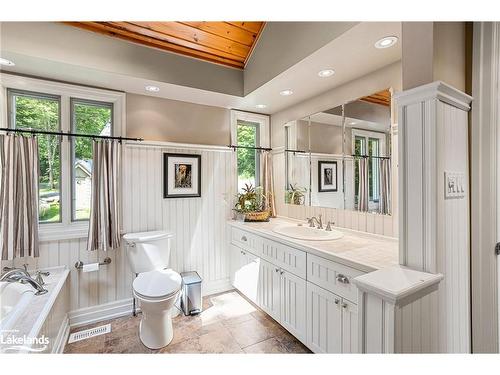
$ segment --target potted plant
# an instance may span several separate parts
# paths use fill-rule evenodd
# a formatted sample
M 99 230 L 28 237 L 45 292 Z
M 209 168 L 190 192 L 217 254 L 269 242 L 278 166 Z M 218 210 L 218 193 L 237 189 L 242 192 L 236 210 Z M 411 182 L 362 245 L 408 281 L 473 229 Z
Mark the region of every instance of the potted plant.
M 269 221 L 269 211 L 265 209 L 265 196 L 261 187 L 255 187 L 251 184 L 245 184 L 241 192 L 237 194 L 235 207 L 234 209 L 237 219 L 244 219 L 244 221 Z
M 290 184 L 290 189 L 286 190 L 285 195 L 285 201 L 287 204 L 300 205 L 304 205 L 305 203 L 305 194 L 308 190 L 305 188 L 297 187 L 297 185 L 295 184 Z

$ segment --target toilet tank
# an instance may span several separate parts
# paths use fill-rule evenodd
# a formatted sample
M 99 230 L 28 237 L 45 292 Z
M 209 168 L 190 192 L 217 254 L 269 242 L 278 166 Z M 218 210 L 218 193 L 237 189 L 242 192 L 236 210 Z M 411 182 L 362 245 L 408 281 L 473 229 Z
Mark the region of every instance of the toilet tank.
M 150 271 L 157 269 L 163 269 L 169 267 L 170 255 L 170 243 L 174 233 L 166 231 L 151 231 L 147 232 L 128 233 L 123 236 L 125 243 L 125 248 L 127 256 L 132 272 L 139 273 Z

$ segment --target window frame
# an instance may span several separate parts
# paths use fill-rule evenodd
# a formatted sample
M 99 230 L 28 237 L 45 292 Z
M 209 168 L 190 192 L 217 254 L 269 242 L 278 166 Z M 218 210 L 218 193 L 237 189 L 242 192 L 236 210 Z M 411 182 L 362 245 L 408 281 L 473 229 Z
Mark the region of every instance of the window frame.
M 74 97 L 83 100 L 113 103 L 113 136 L 120 136 L 125 133 L 126 119 L 126 96 L 124 92 L 60 82 L 22 76 L 5 72 L 0 72 L 0 111 L 1 121 L 8 125 L 8 102 L 7 89 L 22 91 L 27 91 L 61 97 L 60 108 L 60 132 L 71 132 L 71 117 L 70 99 Z M 63 240 L 87 237 L 89 221 L 72 221 L 71 196 L 71 147 L 68 137 L 63 136 L 61 144 L 61 222 L 46 223 L 39 226 L 39 241 Z
M 355 152 L 355 145 L 356 139 L 363 138 L 362 145 L 362 155 L 368 155 L 369 149 L 369 143 L 370 139 L 379 141 L 379 156 L 386 156 L 387 142 L 387 134 L 382 132 L 375 131 L 371 131 L 360 129 L 352 129 L 352 145 L 353 155 Z M 359 196 L 359 192 L 356 193 L 356 186 L 355 189 L 355 200 L 356 206 L 358 203 L 357 201 Z M 374 200 L 372 197 L 369 197 L 369 202 L 379 203 L 379 199 Z
M 236 110 L 231 110 L 231 145 L 238 145 L 237 133 L 238 121 L 252 122 L 258 124 L 258 143 L 256 147 L 270 148 L 270 121 L 268 115 L 254 113 Z M 234 192 L 238 194 L 238 187 L 237 158 L 235 155 L 233 163 L 235 172 L 235 185 Z M 260 182 L 260 156 L 259 154 L 256 163 L 256 170 L 259 174 L 258 179 Z
M 111 110 L 111 128 L 110 135 L 113 136 L 115 135 L 114 124 L 114 104 L 111 102 L 106 102 L 94 100 L 83 99 L 76 97 L 70 97 L 70 131 L 77 134 L 76 126 L 74 106 L 75 103 L 80 104 L 84 104 L 93 105 L 101 107 L 109 107 Z M 75 182 L 74 167 L 75 157 L 74 138 L 72 138 L 69 143 L 70 143 L 70 190 L 70 201 L 71 205 L 70 216 L 71 222 L 88 222 L 90 219 L 76 219 L 74 215 L 75 211 Z
M 44 93 L 21 89 L 6 88 L 7 112 L 7 127 L 11 129 L 16 129 L 16 107 L 13 101 L 15 96 L 20 96 L 51 100 L 57 101 L 58 105 L 58 127 L 56 131 L 60 132 L 62 127 L 61 120 L 61 96 L 59 95 L 48 94 Z M 48 225 L 62 223 L 63 202 L 62 191 L 62 142 L 60 139 L 59 144 L 59 159 L 60 157 L 59 174 L 60 178 L 59 185 L 59 220 L 55 221 L 39 221 L 39 224 L 44 225 Z M 40 202 L 40 193 L 38 193 L 38 202 Z M 40 189 L 40 181 L 38 181 L 38 186 Z

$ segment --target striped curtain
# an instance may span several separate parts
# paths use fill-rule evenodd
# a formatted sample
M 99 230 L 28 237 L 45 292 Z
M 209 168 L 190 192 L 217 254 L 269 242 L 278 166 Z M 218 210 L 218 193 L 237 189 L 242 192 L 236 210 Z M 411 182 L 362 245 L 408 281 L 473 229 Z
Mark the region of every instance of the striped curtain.
M 380 168 L 379 166 L 380 176 L 379 180 L 380 186 L 380 214 L 391 214 L 391 159 L 380 159 Z
M 11 134 L 6 135 L 0 135 L 0 247 L 3 260 L 11 260 L 15 258 L 28 256 L 39 257 L 38 224 L 38 175 L 39 171 L 38 144 L 36 137 L 27 137 Z
M 120 189 L 121 183 L 121 144 L 117 141 L 93 141 L 93 161 L 92 182 L 91 209 L 87 249 L 88 251 L 113 249 L 120 247 L 121 241 L 120 233 L 121 227 L 120 203 L 121 197 Z
M 263 189 L 263 193 L 265 197 L 265 209 L 269 211 L 271 217 L 276 217 L 276 209 L 274 193 L 273 173 L 272 162 L 272 156 L 270 151 L 264 151 L 261 160 L 261 169 L 262 173 L 261 180 L 261 185 Z
M 359 165 L 359 171 L 358 194 L 358 211 L 368 211 L 369 196 L 368 193 L 368 158 L 364 157 L 360 157 L 358 161 Z

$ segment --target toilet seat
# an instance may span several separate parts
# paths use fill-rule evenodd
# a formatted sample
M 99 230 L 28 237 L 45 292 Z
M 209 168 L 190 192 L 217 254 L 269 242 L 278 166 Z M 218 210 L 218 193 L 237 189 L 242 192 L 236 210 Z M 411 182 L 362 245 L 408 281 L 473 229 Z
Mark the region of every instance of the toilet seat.
M 163 300 L 173 296 L 181 289 L 182 279 L 180 275 L 171 269 L 164 269 L 162 270 L 156 270 L 140 273 L 133 282 L 133 287 L 134 293 L 138 298 L 142 298 L 148 300 Z

